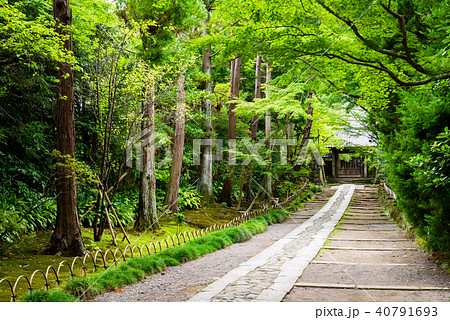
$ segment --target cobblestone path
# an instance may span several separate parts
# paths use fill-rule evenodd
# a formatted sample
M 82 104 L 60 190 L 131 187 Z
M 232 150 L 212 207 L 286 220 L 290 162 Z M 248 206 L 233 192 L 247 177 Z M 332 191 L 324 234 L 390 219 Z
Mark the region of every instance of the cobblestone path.
M 210 285 L 189 300 L 192 301 L 280 301 L 291 289 L 304 269 L 317 254 L 329 235 L 334 229 L 349 204 L 355 189 L 355 185 L 342 185 L 337 188 L 336 192 L 326 205 L 305 221 L 299 223 L 298 215 L 292 214 L 292 220 L 299 224 L 295 229 L 266 249 Z

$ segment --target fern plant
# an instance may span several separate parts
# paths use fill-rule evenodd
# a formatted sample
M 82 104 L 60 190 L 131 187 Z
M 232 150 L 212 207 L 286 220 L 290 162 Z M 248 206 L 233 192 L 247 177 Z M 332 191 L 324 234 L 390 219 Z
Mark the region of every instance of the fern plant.
M 193 187 L 189 187 L 186 189 L 182 189 L 180 188 L 178 200 L 178 206 L 180 211 L 191 209 L 195 210 L 199 208 L 201 208 L 200 207 L 202 203 L 202 197 L 197 190 Z

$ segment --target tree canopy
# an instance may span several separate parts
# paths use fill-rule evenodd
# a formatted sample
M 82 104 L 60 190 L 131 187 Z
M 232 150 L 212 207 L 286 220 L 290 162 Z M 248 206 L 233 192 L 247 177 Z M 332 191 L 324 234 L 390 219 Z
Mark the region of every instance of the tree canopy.
M 79 217 L 83 228 L 92 228 L 97 241 L 109 224 L 107 193 L 126 207 L 111 224 L 122 222 L 126 225 L 136 221 L 142 181 L 142 153 L 147 147 L 139 138 L 151 125 L 155 151 L 148 153 L 154 162 L 151 169 L 154 197 L 149 198 L 159 218 L 179 209 L 197 209 L 207 205 L 197 187 L 205 171 L 195 164 L 197 139 L 221 140 L 223 144 L 199 150 L 224 151 L 215 158 L 230 161 L 213 161 L 213 155 L 201 158 L 210 164 L 213 204 L 219 197 L 227 177 L 231 186 L 228 205 L 250 201 L 261 192 L 258 185 L 270 174 L 275 198 L 287 197 L 300 180 L 310 179 L 319 182 L 317 172 L 324 169 L 314 164 L 295 165 L 305 140 L 313 141 L 323 156 L 344 143 L 338 132 L 364 130 L 378 146 L 359 150 L 376 169 L 378 181 L 386 181 L 398 196 L 398 204 L 415 230 L 432 249 L 450 251 L 449 123 L 450 35 L 450 0 L 410 0 L 296 0 L 287 2 L 278 0 L 178 0 L 126 0 L 114 1 L 70 0 L 72 24 L 59 33 L 49 0 L 0 0 L 0 172 L 1 217 L 0 242 L 0 246 L 16 241 L 23 233 L 53 228 L 57 219 L 55 166 L 60 162 L 55 152 L 57 132 L 56 104 L 59 98 L 55 93 L 60 80 L 56 76 L 60 63 L 67 63 L 74 72 L 75 158 L 70 163 L 76 174 Z M 286 147 L 288 163 L 281 162 L 282 147 L 270 143 L 271 139 L 297 139 Z M 163 203 L 172 190 L 176 195 L 176 209 Z M 229 141 L 229 123 L 236 117 L 234 141 Z M 74 43 L 71 51 L 64 46 L 69 37 Z M 262 97 L 255 89 L 257 81 L 261 81 Z M 178 160 L 171 160 L 171 152 L 178 153 Z M 240 165 L 251 158 L 251 166 Z M 238 87 L 238 96 L 230 90 Z

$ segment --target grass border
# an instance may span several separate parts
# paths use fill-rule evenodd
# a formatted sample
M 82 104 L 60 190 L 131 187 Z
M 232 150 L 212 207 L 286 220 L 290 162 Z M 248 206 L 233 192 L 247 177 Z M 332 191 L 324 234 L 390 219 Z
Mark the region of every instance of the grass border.
M 91 300 L 96 296 L 105 292 L 120 289 L 127 285 L 141 281 L 148 275 L 158 273 L 164 270 L 168 267 L 178 265 L 185 262 L 194 260 L 209 253 L 211 253 L 236 243 L 244 242 L 252 238 L 252 236 L 266 231 L 268 226 L 277 223 L 283 222 L 287 218 L 287 213 L 281 210 L 271 210 L 268 214 L 262 215 L 247 221 L 239 226 L 216 231 L 177 247 L 168 248 L 151 256 L 135 257 L 121 263 L 114 268 L 109 269 L 101 274 L 90 277 L 74 277 L 62 288 L 47 290 L 34 290 L 21 297 L 18 301 L 39 302 L 71 302 L 80 300 Z

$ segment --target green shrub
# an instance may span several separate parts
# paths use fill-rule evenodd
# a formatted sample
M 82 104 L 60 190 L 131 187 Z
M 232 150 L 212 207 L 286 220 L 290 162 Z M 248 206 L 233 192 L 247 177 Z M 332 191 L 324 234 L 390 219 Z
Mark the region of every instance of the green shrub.
M 266 219 L 268 219 L 269 218 L 264 218 L 262 216 L 255 218 L 246 222 L 241 226 L 245 228 L 253 235 L 264 232 L 267 228 L 268 224 Z
M 15 195 L 7 196 L 4 194 L 0 194 L 0 255 L 2 251 L 2 248 L 16 241 L 20 240 L 22 235 L 31 231 L 43 230 L 53 226 L 56 220 L 56 202 L 52 199 L 44 197 L 42 195 L 32 191 L 23 186 L 24 198 Z
M 119 264 L 117 267 L 109 269 L 99 276 L 95 280 L 100 290 L 103 291 L 111 290 L 117 288 L 121 288 L 132 283 L 139 281 L 145 278 L 146 274 L 143 270 L 136 269 L 126 264 Z
M 279 210 L 272 210 L 274 211 L 270 211 L 268 215 L 271 215 L 276 223 L 280 223 L 284 221 L 286 219 L 287 213 L 285 211 Z
M 25 295 L 20 301 L 29 302 L 76 302 L 77 298 L 70 294 L 64 291 L 60 290 L 48 290 L 50 291 L 42 290 L 33 290 Z
M 169 266 L 176 266 L 180 264 L 181 264 L 181 262 L 170 256 L 165 256 L 165 254 L 162 258 L 166 267 Z
M 178 261 L 182 263 L 188 261 L 193 260 L 199 257 L 198 253 L 195 248 L 196 247 L 191 246 L 190 248 L 186 248 L 185 246 L 175 247 L 172 253 L 172 257 Z
M 214 233 L 209 235 L 201 238 L 196 239 L 185 245 L 188 246 L 192 246 L 196 248 L 200 256 L 216 251 L 225 247 L 232 244 L 234 242 L 224 233 L 219 233 Z
M 93 279 L 84 277 L 74 277 L 68 281 L 68 282 L 64 287 L 64 291 L 76 297 L 83 298 L 89 298 L 98 295 L 99 291 Z
M 211 241 L 214 248 L 221 249 L 233 244 L 233 242 L 231 238 L 227 235 L 224 233 L 218 234 L 214 233 L 210 235 L 211 237 Z
M 178 204 L 179 210 L 182 211 L 189 209 L 195 210 L 197 209 L 201 206 L 202 202 L 202 197 L 198 191 L 195 187 L 191 187 L 186 189 L 181 189 L 181 187 L 179 191 Z
M 27 231 L 26 224 L 20 216 L 20 212 L 16 209 L 14 205 L 11 205 L 3 201 L 3 197 L 0 195 L 0 213 L 0 256 L 3 250 L 7 245 L 12 243 L 20 239 L 21 235 Z
M 142 270 L 148 274 L 152 274 L 160 272 L 166 268 L 165 264 L 163 260 L 159 257 L 158 257 L 154 255 L 153 256 L 143 257 L 139 257 L 131 259 L 126 261 L 126 264 L 133 268 Z
M 223 230 L 226 235 L 234 242 L 232 243 L 239 243 L 244 242 L 252 238 L 252 234 L 247 228 L 237 227 L 227 229 Z
M 382 132 L 379 136 L 380 172 L 397 196 L 397 205 L 404 214 L 407 221 L 418 235 L 427 243 L 428 248 L 436 250 L 450 252 L 450 234 L 449 230 L 450 222 L 450 182 L 450 133 L 446 127 L 450 121 L 449 94 L 448 85 L 439 89 L 418 91 L 413 92 L 405 91 L 398 96 L 399 103 L 386 110 L 375 114 L 375 119 Z

